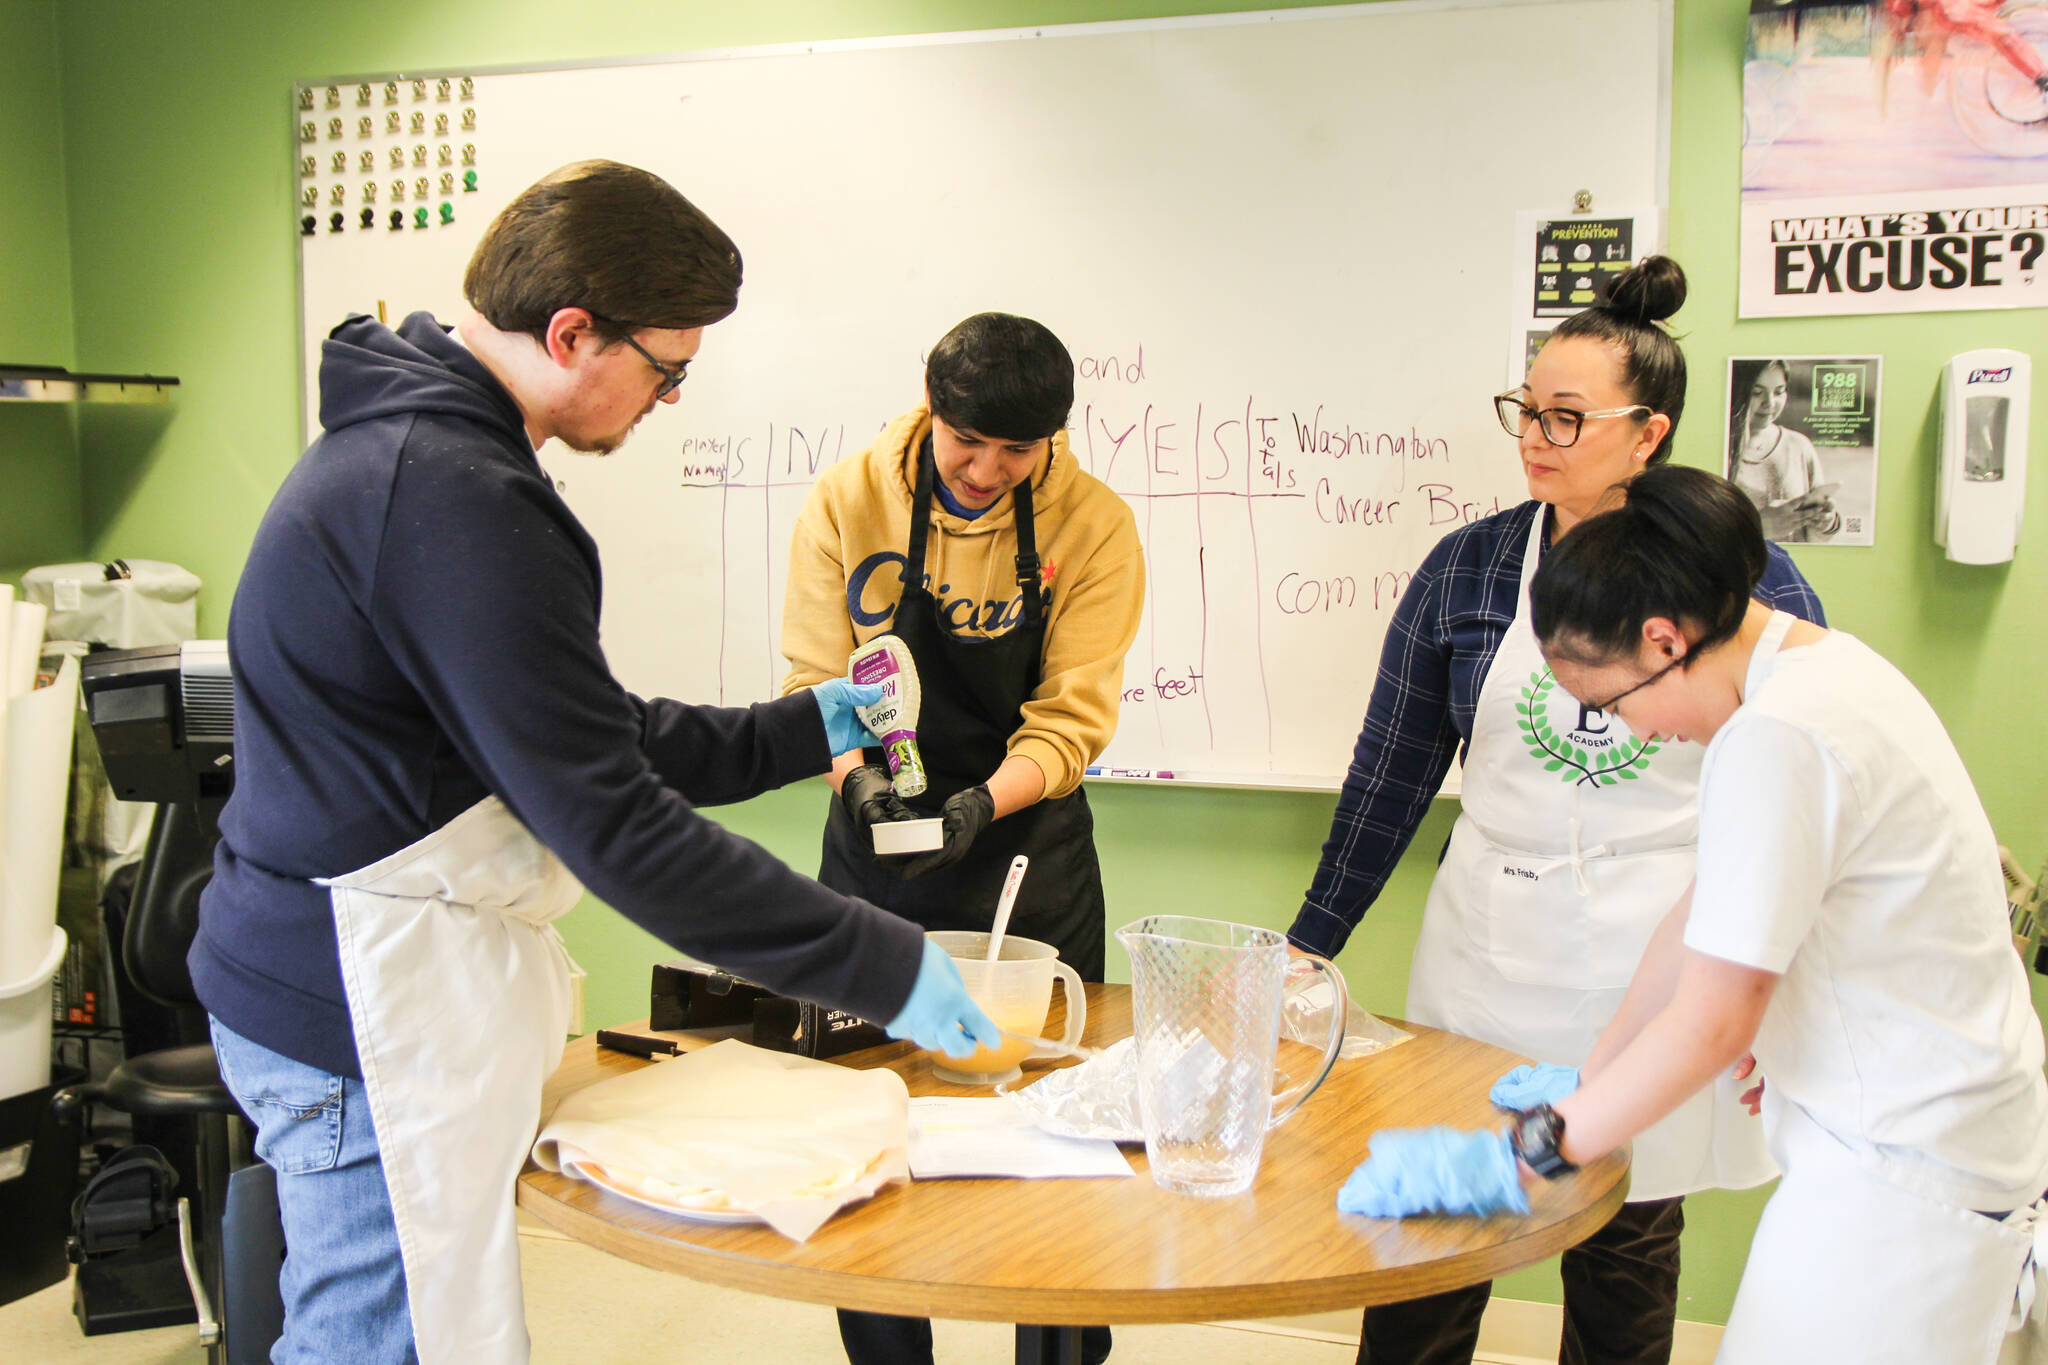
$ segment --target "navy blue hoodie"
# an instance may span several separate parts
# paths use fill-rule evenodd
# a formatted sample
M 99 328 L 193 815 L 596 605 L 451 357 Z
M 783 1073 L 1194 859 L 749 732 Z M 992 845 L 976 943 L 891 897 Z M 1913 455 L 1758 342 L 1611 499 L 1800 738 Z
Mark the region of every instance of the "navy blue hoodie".
M 343 875 L 410 845 L 493 793 L 598 896 L 667 943 L 771 987 L 886 1021 L 906 1002 L 921 958 L 921 932 L 909 922 L 824 888 L 694 810 L 823 773 L 831 763 L 817 706 L 806 692 L 745 708 L 700 707 L 631 696 L 611 676 L 599 643 L 600 570 L 596 546 L 542 472 L 511 394 L 429 314 L 413 314 L 395 331 L 353 316 L 324 342 L 320 375 L 322 434 L 292 470 L 261 522 L 233 604 L 228 635 L 236 685 L 236 780 L 188 965 L 204 1006 L 236 1032 L 312 1067 L 359 1076 L 328 893 L 310 879 Z

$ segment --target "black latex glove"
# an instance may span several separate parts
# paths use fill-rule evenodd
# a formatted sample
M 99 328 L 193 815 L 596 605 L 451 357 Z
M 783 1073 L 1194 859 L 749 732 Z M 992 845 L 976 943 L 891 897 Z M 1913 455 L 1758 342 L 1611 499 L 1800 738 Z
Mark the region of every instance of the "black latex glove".
M 880 765 L 863 765 L 850 769 L 843 782 L 838 796 L 859 831 L 866 835 L 874 825 L 920 818 L 894 793 L 890 772 Z
M 902 875 L 907 878 L 950 865 L 964 856 L 978 836 L 994 818 L 993 796 L 985 784 L 960 791 L 944 803 L 940 813 L 943 824 L 944 842 L 940 849 L 914 858 L 902 866 Z

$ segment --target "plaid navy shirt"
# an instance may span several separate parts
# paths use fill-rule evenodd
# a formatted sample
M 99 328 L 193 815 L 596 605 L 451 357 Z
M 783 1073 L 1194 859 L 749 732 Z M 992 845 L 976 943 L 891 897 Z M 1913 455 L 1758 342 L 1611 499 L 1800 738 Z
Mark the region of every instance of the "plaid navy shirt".
M 1333 956 L 1374 901 L 1419 826 L 1461 744 L 1469 746 L 1478 699 L 1493 658 L 1518 612 L 1521 573 L 1533 517 L 1545 505 L 1532 500 L 1449 533 L 1430 552 L 1402 595 L 1388 629 L 1375 685 L 1315 877 L 1288 935 L 1293 943 L 1310 952 Z M 1826 624 L 1819 599 L 1782 547 L 1770 543 L 1768 566 L 1755 592 L 1759 600 L 1815 623 Z

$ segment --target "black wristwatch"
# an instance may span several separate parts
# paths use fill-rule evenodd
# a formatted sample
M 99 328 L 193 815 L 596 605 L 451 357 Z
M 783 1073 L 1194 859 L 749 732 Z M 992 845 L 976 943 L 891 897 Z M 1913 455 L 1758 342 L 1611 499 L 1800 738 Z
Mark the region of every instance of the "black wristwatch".
M 1538 1175 L 1547 1180 L 1575 1172 L 1579 1168 L 1563 1156 L 1560 1149 L 1566 1130 L 1565 1121 L 1550 1104 L 1540 1104 L 1517 1114 L 1509 1132 L 1511 1145 L 1516 1155 Z

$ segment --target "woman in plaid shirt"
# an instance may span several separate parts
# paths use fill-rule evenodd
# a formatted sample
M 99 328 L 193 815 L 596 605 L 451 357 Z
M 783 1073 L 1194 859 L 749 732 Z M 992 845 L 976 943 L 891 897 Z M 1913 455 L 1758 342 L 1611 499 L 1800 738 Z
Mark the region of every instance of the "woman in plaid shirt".
M 1504 428 L 1517 439 L 1531 499 L 1448 534 L 1427 556 L 1396 608 L 1364 722 L 1315 877 L 1289 935 L 1302 950 L 1334 955 L 1378 895 L 1463 746 L 1462 808 L 1427 901 L 1413 964 L 1406 1016 L 1538 1058 L 1536 1085 L 1495 1094 L 1518 1105 L 1560 1095 L 1619 1004 L 1652 931 L 1692 880 L 1700 748 L 1640 739 L 1615 716 L 1584 707 L 1555 683 L 1536 645 L 1527 610 L 1529 580 L 1549 545 L 1598 508 L 1608 489 L 1667 459 L 1686 395 L 1685 357 L 1663 324 L 1685 299 L 1684 272 L 1670 259 L 1650 256 L 1616 282 L 1609 301 L 1569 318 L 1552 333 L 1521 387 L 1494 400 Z M 1711 1186 L 1747 1188 L 1776 1174 L 1733 1077 L 1726 1077 L 1637 1140 L 1630 1201 L 1604 1229 L 1562 1257 L 1565 1319 L 1560 1361 L 1619 1365 L 1668 1361 L 1675 1319 L 1683 1194 Z M 1491 1284 L 1479 1286 L 1365 1312 L 1359 1360 L 1376 1365 L 1470 1362 Z M 1774 545 L 1756 596 L 1771 605 L 1824 625 L 1820 602 L 1783 550 Z

